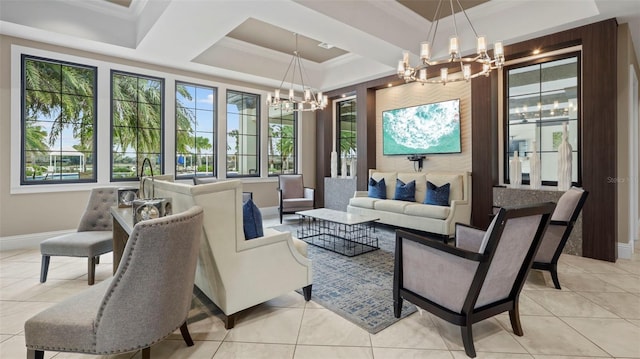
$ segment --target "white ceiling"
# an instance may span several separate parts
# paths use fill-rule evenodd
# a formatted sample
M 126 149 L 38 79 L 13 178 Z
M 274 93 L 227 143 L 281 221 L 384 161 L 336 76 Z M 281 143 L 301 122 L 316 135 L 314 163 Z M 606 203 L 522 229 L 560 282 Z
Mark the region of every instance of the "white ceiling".
M 325 91 L 393 74 L 403 49 L 412 51 L 415 64 L 420 41 L 425 41 L 430 22 L 394 0 L 172 0 L 132 0 L 129 8 L 99 0 L 0 0 L 0 33 L 53 44 L 270 86 L 279 86 L 292 55 L 225 36 L 248 19 L 252 18 L 346 50 L 348 54 L 320 63 L 303 60 L 309 83 L 317 89 Z M 493 0 L 466 10 L 479 34 L 486 35 L 490 43 L 500 39 L 506 45 L 539 36 L 614 17 L 621 23 L 629 23 L 637 54 L 640 59 L 640 0 Z M 440 21 L 435 48 L 441 50 L 435 57 L 444 57 L 446 39 L 454 32 L 450 17 Z M 473 52 L 475 44 L 464 19 L 458 14 L 457 19 L 463 53 Z

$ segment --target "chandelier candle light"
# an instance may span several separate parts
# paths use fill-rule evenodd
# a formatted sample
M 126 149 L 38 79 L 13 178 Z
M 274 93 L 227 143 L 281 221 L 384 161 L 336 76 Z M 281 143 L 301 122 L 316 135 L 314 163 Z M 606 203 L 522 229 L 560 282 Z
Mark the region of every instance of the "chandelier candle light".
M 287 111 L 314 111 L 320 109 L 324 109 L 328 103 L 328 97 L 320 92 L 316 93 L 309 87 L 305 85 L 304 78 L 304 70 L 298 49 L 298 34 L 294 32 L 295 38 L 295 49 L 291 60 L 279 88 L 275 89 L 273 94 L 269 92 L 266 102 L 268 106 L 278 107 L 282 106 Z M 294 87 L 296 76 L 298 74 L 303 91 L 303 97 L 300 99 L 296 99 L 295 94 Z M 291 71 L 288 93 L 288 99 L 281 99 L 281 89 L 283 89 L 283 85 L 289 76 L 290 69 Z
M 458 0 L 455 1 L 461 10 L 475 35 L 477 47 L 476 56 L 461 57 L 460 46 L 454 9 L 453 0 L 449 0 L 451 9 L 455 33 L 449 40 L 449 58 L 436 61 L 430 60 L 439 22 L 441 6 L 444 0 L 440 0 L 436 9 L 436 20 L 432 22 L 427 37 L 427 41 L 420 43 L 420 59 L 421 63 L 414 67 L 409 65 L 409 51 L 403 51 L 403 57 L 398 64 L 397 75 L 406 82 L 435 83 L 445 84 L 448 82 L 467 81 L 482 75 L 488 76 L 493 69 L 501 69 L 505 61 L 503 44 L 499 42 L 494 43 L 493 59 L 487 54 L 487 42 L 485 36 L 479 36 L 468 17 L 466 12 Z M 440 70 L 440 77 L 427 78 L 427 70 L 429 66 L 444 65 Z M 450 65 L 460 66 L 461 76 L 449 76 Z M 473 72 L 471 67 L 473 63 L 481 64 L 481 70 Z

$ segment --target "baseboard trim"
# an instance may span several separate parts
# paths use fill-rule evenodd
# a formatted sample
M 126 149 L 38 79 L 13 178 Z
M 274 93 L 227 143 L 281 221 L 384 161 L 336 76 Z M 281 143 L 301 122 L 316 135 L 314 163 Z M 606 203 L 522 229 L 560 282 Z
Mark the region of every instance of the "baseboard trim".
M 4 251 L 24 249 L 29 249 L 38 248 L 40 243 L 44 240 L 52 237 L 69 233 L 75 232 L 77 230 L 63 230 L 59 231 L 55 231 L 38 233 L 12 236 L 0 237 L 0 251 Z
M 623 259 L 631 259 L 632 256 L 634 251 L 634 243 L 631 241 L 627 243 L 618 243 L 618 258 Z

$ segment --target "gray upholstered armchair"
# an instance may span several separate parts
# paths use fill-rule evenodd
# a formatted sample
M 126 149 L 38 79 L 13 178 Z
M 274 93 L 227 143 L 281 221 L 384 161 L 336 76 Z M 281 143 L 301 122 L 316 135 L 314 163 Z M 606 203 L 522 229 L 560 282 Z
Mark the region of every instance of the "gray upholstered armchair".
M 283 218 L 283 214 L 290 214 L 299 211 L 314 209 L 314 189 L 306 187 L 304 187 L 302 174 L 283 175 L 285 174 L 279 176 L 279 185 L 278 189 L 279 199 L 279 209 L 280 223 L 282 223 Z
M 187 327 L 186 320 L 192 302 L 195 274 L 202 228 L 203 210 L 199 207 L 193 207 L 187 211 L 170 216 L 140 222 L 136 224 L 126 245 L 123 256 L 114 277 L 104 281 L 37 314 L 25 322 L 25 339 L 27 350 L 27 358 L 43 358 L 44 350 L 98 354 L 104 355 L 142 350 L 142 358 L 149 358 L 151 345 L 163 339 L 179 328 L 187 345 L 193 345 Z
M 403 298 L 449 322 L 461 327 L 462 339 L 466 354 L 470 357 L 475 357 L 472 330 L 472 324 L 508 310 L 514 334 L 523 336 L 518 310 L 518 298 L 554 207 L 553 203 L 540 204 L 501 209 L 496 215 L 487 232 L 463 225 L 456 225 L 456 248 L 441 242 L 400 230 L 396 231 L 396 246 L 393 297 L 394 301 L 394 316 L 400 318 Z
M 531 268 L 549 271 L 556 289 L 561 289 L 557 271 L 557 263 L 559 258 L 562 253 L 576 221 L 587 198 L 588 192 L 580 188 L 572 187 L 561 196 L 557 204 L 549 225 Z
M 110 214 L 110 207 L 118 204 L 117 187 L 92 188 L 87 206 L 78 226 L 77 232 L 61 235 L 44 240 L 40 245 L 42 257 L 40 283 L 46 282 L 50 260 L 50 256 L 63 256 L 88 257 L 88 284 L 93 286 L 95 275 L 95 266 L 99 261 L 99 256 L 113 250 L 112 231 L 112 218 Z

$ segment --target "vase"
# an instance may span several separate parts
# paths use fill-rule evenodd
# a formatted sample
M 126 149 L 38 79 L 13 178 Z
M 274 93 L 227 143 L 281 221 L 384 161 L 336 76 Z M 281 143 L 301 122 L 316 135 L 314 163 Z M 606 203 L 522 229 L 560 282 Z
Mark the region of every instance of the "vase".
M 536 141 L 532 141 L 532 145 L 533 149 L 530 155 L 530 189 L 541 189 L 541 171 L 540 158 L 538 157 L 537 146 Z
M 515 151 L 509 167 L 510 169 L 510 175 L 509 177 L 512 188 L 519 188 L 521 184 L 522 180 L 521 161 L 518 155 L 518 151 Z
M 337 153 L 336 151 L 332 151 L 331 154 L 331 177 L 333 178 L 337 178 Z
M 357 173 L 357 158 L 354 157 L 353 159 L 352 157 L 350 171 L 350 176 L 353 178 L 355 178 Z
M 563 130 L 562 141 L 558 148 L 558 163 L 557 168 L 558 186 L 558 190 L 562 191 L 566 191 L 571 187 L 572 181 L 572 148 L 568 141 L 568 133 L 567 124 L 566 121 L 563 125 Z
M 343 178 L 347 178 L 347 159 L 344 155 L 341 159 L 341 177 Z

